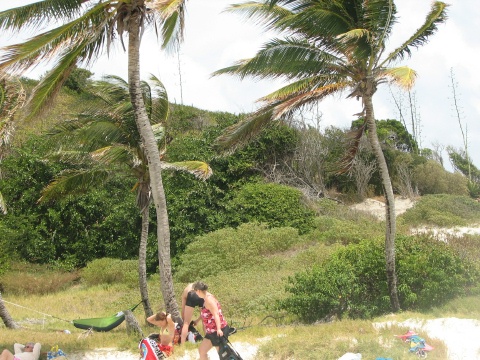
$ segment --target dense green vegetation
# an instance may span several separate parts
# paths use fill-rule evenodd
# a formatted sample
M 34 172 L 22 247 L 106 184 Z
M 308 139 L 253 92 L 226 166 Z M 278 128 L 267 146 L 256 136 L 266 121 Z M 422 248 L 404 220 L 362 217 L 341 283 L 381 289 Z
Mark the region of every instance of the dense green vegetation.
M 408 359 L 408 352 L 394 340 L 393 335 L 407 331 L 394 325 L 391 329 L 373 330 L 370 321 L 386 321 L 377 315 L 388 312 L 388 298 L 384 272 L 382 236 L 383 226 L 381 222 L 334 201 L 322 200 L 318 204 L 314 227 L 310 232 L 303 234 L 293 227 L 269 227 L 265 224 L 246 223 L 236 228 L 225 228 L 194 238 L 179 257 L 179 266 L 174 276 L 177 297 L 187 282 L 201 278 L 208 283 L 213 293 L 219 298 L 229 321 L 241 329 L 234 340 L 256 343 L 256 339 L 269 336 L 272 340 L 260 347 L 259 358 L 282 358 L 294 351 L 295 357 L 302 358 L 319 346 L 334 359 L 348 351 L 359 352 L 364 356 L 386 353 L 398 359 Z M 136 351 L 137 338 L 125 334 L 124 325 L 108 333 L 101 333 L 79 342 L 76 337 L 59 336 L 53 329 L 70 329 L 75 335 L 81 332 L 59 319 L 71 319 L 109 315 L 138 303 L 139 296 L 136 281 L 136 261 L 103 258 L 91 261 L 83 270 L 70 272 L 20 262 L 12 264 L 10 270 L 0 277 L 4 299 L 27 308 L 20 308 L 7 304 L 12 314 L 32 336 L 46 344 L 59 344 L 70 353 L 109 346 Z M 476 318 L 480 316 L 479 236 L 450 237 L 447 244 L 429 236 L 407 236 L 408 226 L 404 226 L 397 240 L 398 264 L 403 313 L 394 316 L 399 321 L 411 317 L 451 316 L 463 318 Z M 453 224 L 468 205 L 477 220 L 480 212 L 475 202 L 459 196 L 435 196 L 437 207 L 451 206 L 447 215 Z M 423 197 L 402 216 L 402 222 L 409 218 L 417 224 L 423 224 L 421 208 L 432 200 L 427 197 Z M 156 311 L 163 308 L 157 273 L 149 277 L 150 295 Z M 2 332 L 1 346 L 7 346 L 19 332 Z M 435 354 L 441 358 L 444 351 L 443 343 L 427 338 L 435 347 Z M 347 348 L 345 342 L 334 340 L 340 337 L 355 338 L 359 342 Z M 144 323 L 142 311 L 138 309 L 135 314 L 146 333 L 151 331 Z M 33 317 L 43 318 L 44 326 L 28 321 Z M 338 317 L 343 319 L 326 325 L 323 321 Z M 33 309 L 52 315 L 56 318 L 35 314 Z M 299 347 L 299 337 L 303 339 L 309 345 Z M 277 341 L 273 334 L 282 335 L 282 342 Z M 387 339 L 385 343 L 377 341 L 379 336 Z M 303 322 L 317 324 L 305 326 Z
M 373 100 L 377 87 L 390 80 L 410 90 L 416 73 L 396 63 L 429 38 L 446 19 L 446 3 L 434 2 L 423 26 L 389 55 L 384 50 L 396 17 L 393 2 L 307 2 L 298 8 L 292 1 L 269 0 L 264 3 L 237 5 L 236 10 L 265 22 L 266 27 L 280 31 L 280 38 L 270 40 L 254 57 L 215 73 L 287 79 L 290 84 L 261 99 L 261 107 L 253 114 L 228 114 L 169 104 L 165 88 L 150 91 L 148 82 L 138 82 L 140 38 L 138 32 L 150 17 L 139 14 L 157 13 L 164 44 L 182 32 L 184 1 L 169 1 L 147 9 L 146 3 L 98 4 L 78 20 L 84 2 L 70 2 L 62 7 L 33 4 L 4 14 L 3 28 L 20 28 L 65 17 L 70 26 L 36 37 L 7 54 L 1 64 L 3 70 L 26 70 L 40 58 L 53 59 L 55 50 L 64 49 L 64 56 L 39 81 L 2 77 L 0 109 L 0 212 L 0 268 L 1 316 L 8 328 L 5 304 L 17 306 L 9 311 L 34 340 L 50 345 L 61 343 L 67 351 L 112 346 L 134 350 L 133 336 L 119 329 L 81 343 L 58 337 L 59 328 L 75 331 L 68 319 L 94 317 L 129 308 L 141 297 L 148 315 L 147 273 L 151 299 L 155 299 L 157 309 L 167 309 L 177 321 L 179 314 L 175 298 L 188 283 L 202 278 L 219 298 L 231 325 L 261 324 L 266 320 L 285 327 L 272 331 L 285 339 L 270 341 L 260 349 L 259 358 L 317 358 L 314 352 L 320 346 L 324 358 L 335 358 L 348 350 L 362 353 L 368 358 L 387 350 L 398 360 L 406 353 L 374 338 L 389 331 L 360 328 L 368 321 L 392 311 L 400 318 L 404 310 L 428 316 L 443 309 L 466 316 L 478 316 L 477 306 L 480 296 L 479 236 L 437 237 L 430 233 L 416 235 L 410 227 L 469 225 L 479 220 L 480 208 L 476 201 L 480 187 L 478 169 L 470 163 L 465 138 L 465 152 L 448 150 L 456 174 L 446 172 L 440 155 L 431 149 L 419 149 L 417 134 L 409 135 L 405 124 L 393 119 L 375 120 Z M 348 129 L 334 127 L 322 129 L 296 118 L 298 112 L 341 90 L 362 101 L 363 111 Z M 98 50 L 129 33 L 129 83 L 117 78 L 117 89 L 90 80 L 92 72 L 77 67 L 77 60 L 95 60 Z M 348 205 L 376 195 L 386 198 L 386 222 L 350 210 Z M 394 194 L 417 200 L 417 205 L 398 220 L 394 211 Z M 197 164 L 181 175 L 170 171 L 181 162 L 194 160 Z M 299 334 L 312 333 L 311 324 L 322 337 L 299 343 Z M 0 345 L 7 347 L 18 333 L 8 332 Z M 208 181 L 199 181 L 193 176 L 201 167 Z M 41 324 L 28 318 L 32 311 L 43 316 Z M 336 319 L 333 335 L 323 323 Z M 31 100 L 29 109 L 19 109 L 27 95 Z M 52 108 L 37 117 L 58 93 Z M 446 354 L 441 344 L 434 344 L 441 357 Z M 256 332 L 266 334 L 262 326 L 251 326 Z M 84 35 L 88 41 L 70 41 L 73 34 L 81 40 Z M 143 314 L 135 314 L 145 329 Z M 337 342 L 345 333 L 348 341 Z
M 171 231 L 175 290 L 178 296 L 185 284 L 201 277 L 221 300 L 231 322 L 236 326 L 255 325 L 268 318 L 262 325 L 293 325 L 303 335 L 312 331 L 297 324 L 341 318 L 343 326 L 335 327 L 337 333 L 348 333 L 362 321 L 351 323 L 349 319 L 371 319 L 390 311 L 384 267 L 383 223 L 370 216 L 351 211 L 347 205 L 368 196 L 382 195 L 377 170 L 372 172 L 362 196 L 356 176 L 336 172 L 348 144 L 347 130 L 331 127 L 322 132 L 312 127 L 292 127 L 282 124 L 268 127 L 248 145 L 221 157 L 211 145 L 222 129 L 240 120 L 244 115 L 210 112 L 175 104 L 166 125 L 167 161 L 198 160 L 208 162 L 215 173 L 206 182 L 198 181 L 191 175 L 165 172 L 164 177 Z M 47 203 L 38 203 L 43 188 L 59 175 L 78 166 L 51 154 L 58 149 L 47 134 L 34 135 L 23 128 L 21 137 L 8 149 L 2 162 L 1 190 L 8 205 L 8 213 L 0 219 L 0 241 L 3 251 L 0 257 L 0 281 L 3 298 L 63 319 L 103 316 L 139 303 L 137 260 L 140 234 L 140 215 L 132 190 L 135 180 L 114 172 L 105 184 Z M 428 235 L 411 236 L 408 229 L 424 225 L 451 226 L 473 224 L 480 216 L 480 205 L 468 196 L 467 180 L 459 174 L 450 174 L 431 158 L 391 147 L 387 140 L 383 144 L 392 172 L 392 180 L 400 195 L 407 187 L 424 189 L 414 207 L 398 218 L 397 263 L 402 310 L 418 311 L 425 315 L 446 311 L 475 317 L 479 296 L 479 236 L 451 237 L 447 245 Z M 156 310 L 163 308 L 158 279 L 154 214 L 150 215 L 151 228 L 147 252 L 150 296 Z M 119 336 L 120 327 L 113 334 L 79 344 L 67 341 L 66 348 L 72 351 L 111 344 L 119 348 L 134 349 L 131 338 Z M 295 336 L 287 326 L 281 333 L 290 333 L 288 339 L 261 349 L 263 355 L 288 356 L 290 348 L 295 347 Z M 49 329 L 69 327 L 57 319 L 50 319 L 46 329 L 33 329 L 47 344 L 66 340 L 50 336 Z M 312 338 L 308 343 L 329 348 L 328 353 L 338 357 L 346 350 L 341 344 L 328 345 L 328 337 L 323 340 Z M 369 338 L 377 335 L 368 333 L 357 351 L 368 354 L 365 343 L 381 351 L 380 345 Z M 14 318 L 23 324 L 30 311 L 8 307 Z M 364 165 L 373 157 L 367 145 L 359 150 Z M 259 337 L 266 329 L 253 326 L 248 336 Z M 50 127 L 65 118 L 57 114 L 58 118 L 49 121 Z M 69 89 L 62 100 L 76 98 Z M 143 325 L 141 310 L 135 314 Z M 434 163 L 435 172 L 424 167 Z M 306 172 L 305 163 L 313 165 Z M 57 305 L 71 302 L 69 307 Z

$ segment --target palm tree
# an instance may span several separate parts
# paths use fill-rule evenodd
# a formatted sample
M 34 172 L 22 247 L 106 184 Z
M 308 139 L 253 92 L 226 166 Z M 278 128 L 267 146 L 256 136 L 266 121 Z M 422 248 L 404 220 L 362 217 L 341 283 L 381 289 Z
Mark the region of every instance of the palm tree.
M 6 327 L 11 329 L 15 329 L 19 328 L 19 326 L 13 319 L 6 308 L 2 297 L 1 292 L 0 291 L 0 317 L 3 321 Z
M 11 141 L 15 130 L 15 126 L 14 122 L 16 113 L 23 105 L 25 101 L 25 92 L 21 83 L 18 79 L 12 78 L 5 74 L 0 77 L 0 166 L 4 153 L 5 149 Z M 7 328 L 18 328 L 18 325 L 14 322 L 4 304 L 0 292 L 0 316 Z M 7 207 L 0 188 L 0 211 L 3 215 L 7 213 Z M 1 176 L 1 168 L 0 170 L 0 178 Z
M 42 190 L 42 196 L 39 201 L 44 202 L 62 198 L 67 194 L 80 193 L 89 188 L 100 186 L 114 174 L 135 178 L 136 182 L 133 187 L 137 194 L 136 199 L 141 215 L 142 221 L 139 254 L 139 282 L 140 292 L 146 318 L 153 314 L 148 295 L 146 265 L 146 254 L 149 224 L 149 210 L 151 202 L 151 191 L 148 165 L 138 131 L 135 126 L 133 108 L 129 98 L 127 81 L 115 76 L 106 76 L 103 81 L 96 82 L 92 93 L 102 100 L 102 104 L 95 104 L 95 110 L 77 115 L 74 120 L 62 122 L 50 133 L 54 142 L 61 148 L 52 156 L 53 160 L 59 158 L 74 163 L 76 167 L 61 174 Z M 164 144 L 165 132 L 162 124 L 167 120 L 169 106 L 167 92 L 158 78 L 151 76 L 152 88 L 148 82 L 141 82 L 144 100 L 158 146 L 162 147 L 161 153 L 165 154 L 167 148 Z M 170 163 L 162 162 L 162 168 L 189 172 L 204 181 L 213 173 L 207 163 L 196 161 L 186 161 L 184 162 Z
M 13 78 L 6 74 L 0 75 L 0 165 L 3 158 L 5 149 L 11 141 L 12 138 L 15 131 L 15 126 L 14 122 L 17 111 L 22 107 L 25 102 L 26 94 L 24 89 L 19 79 Z M 7 214 L 7 207 L 1 192 L 0 190 L 0 213 Z
M 446 20 L 446 4 L 438 1 L 434 2 L 424 24 L 401 45 L 386 55 L 385 46 L 396 20 L 396 9 L 393 0 L 337 0 L 264 0 L 232 5 L 230 9 L 257 21 L 268 29 L 280 32 L 285 37 L 269 40 L 253 58 L 240 61 L 232 66 L 219 70 L 214 74 L 232 74 L 242 77 L 251 76 L 260 79 L 285 79 L 288 84 L 261 99 L 263 105 L 250 118 L 228 129 L 226 133 L 218 139 L 218 145 L 225 148 L 246 141 L 268 122 L 292 115 L 296 110 L 316 103 L 333 94 L 349 90 L 348 96 L 361 99 L 363 108 L 360 114 L 366 120 L 360 132 L 365 131 L 375 154 L 380 171 L 386 202 L 386 228 L 385 245 L 386 271 L 391 305 L 394 312 L 400 309 L 395 268 L 395 238 L 396 228 L 394 196 L 387 165 L 377 135 L 372 98 L 379 85 L 389 81 L 409 89 L 414 83 L 416 73 L 407 67 L 390 66 L 411 53 L 412 47 L 423 45 L 436 30 L 438 25 Z
M 3 48 L 0 60 L 0 71 L 21 73 L 45 60 L 55 60 L 54 66 L 40 82 L 35 89 L 30 101 L 30 117 L 35 116 L 49 104 L 73 69 L 93 63 L 101 54 L 108 51 L 115 39 L 123 45 L 124 36 L 128 36 L 128 76 L 129 92 L 136 122 L 149 166 L 151 189 L 157 217 L 157 236 L 159 251 L 159 268 L 162 292 L 167 311 L 176 319 L 180 317 L 173 287 L 170 253 L 170 235 L 166 202 L 162 180 L 160 155 L 155 137 L 149 121 L 143 100 L 140 82 L 140 42 L 146 25 L 153 25 L 161 30 L 164 47 L 181 39 L 184 21 L 184 0 L 45 0 L 0 12 L 0 30 L 9 30 L 15 32 L 29 28 L 34 30 L 38 34 L 24 42 Z M 37 30 L 50 26 L 54 27 L 41 33 Z

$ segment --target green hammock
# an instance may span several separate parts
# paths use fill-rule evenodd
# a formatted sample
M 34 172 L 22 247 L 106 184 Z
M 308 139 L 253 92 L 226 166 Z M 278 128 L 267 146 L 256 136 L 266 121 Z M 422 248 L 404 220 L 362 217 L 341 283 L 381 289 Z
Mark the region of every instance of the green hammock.
M 106 332 L 111 330 L 120 325 L 125 319 L 125 315 L 122 310 L 114 315 L 109 317 L 97 318 L 79 319 L 71 321 L 76 328 L 87 330 L 92 330 L 102 332 Z M 129 310 L 134 311 L 141 302 L 129 309 Z

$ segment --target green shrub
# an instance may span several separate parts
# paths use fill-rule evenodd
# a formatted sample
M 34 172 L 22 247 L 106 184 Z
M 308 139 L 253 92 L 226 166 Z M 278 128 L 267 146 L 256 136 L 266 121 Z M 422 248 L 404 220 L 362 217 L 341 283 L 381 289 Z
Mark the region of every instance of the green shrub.
M 410 225 L 414 226 L 423 225 L 434 225 L 443 227 L 454 226 L 464 226 L 473 223 L 478 223 L 480 216 L 480 204 L 467 196 L 459 196 L 443 194 L 437 195 L 428 195 L 421 197 L 414 207 L 409 209 L 401 216 L 404 221 Z
M 381 222 L 370 219 L 368 217 L 358 218 L 357 221 L 353 221 L 329 216 L 319 216 L 314 219 L 315 228 L 306 236 L 317 241 L 323 242 L 327 244 L 340 243 L 346 245 L 352 243 L 357 243 L 365 239 L 380 236 L 385 232 L 385 226 Z
M 108 258 L 102 258 L 91 261 L 87 265 L 82 271 L 82 279 L 88 286 L 103 284 L 108 284 L 121 283 L 130 287 L 138 287 L 138 261 L 134 260 L 123 260 Z
M 468 195 L 467 182 L 468 182 L 466 177 L 459 173 L 451 173 L 445 170 L 438 162 L 431 160 L 427 161 L 427 162 L 417 166 L 414 171 L 414 181 L 421 195 L 434 194 L 445 194 Z
M 192 243 L 188 245 L 184 253 L 180 257 L 180 264 L 175 275 L 177 280 L 181 282 L 187 282 L 217 274 L 221 272 L 257 264 L 262 261 L 262 257 L 287 250 L 301 240 L 297 230 L 292 228 L 277 228 L 269 229 L 264 225 L 249 223 L 240 226 L 236 229 L 228 228 L 222 229 L 197 238 Z
M 253 222 L 265 223 L 272 227 L 293 227 L 298 229 L 301 234 L 310 231 L 313 227 L 314 212 L 303 203 L 302 198 L 302 193 L 296 189 L 278 184 L 248 183 L 235 192 L 232 198 L 226 205 L 226 210 L 229 215 L 234 226 L 238 225 L 242 223 Z
M 399 284 L 399 293 L 401 298 L 402 308 L 410 310 L 426 310 L 443 305 L 448 301 L 459 296 L 467 295 L 471 289 L 476 291 L 475 287 L 480 279 L 479 267 L 467 259 L 460 256 L 450 245 L 427 236 L 419 237 L 403 237 L 397 240 L 397 273 Z
M 367 318 L 387 313 L 391 311 L 386 277 L 383 240 L 378 240 L 368 240 L 338 250 L 325 262 L 308 271 L 299 273 L 288 279 L 287 291 L 292 295 L 278 302 L 279 309 L 287 310 L 308 323 L 334 316 L 338 317 Z M 459 295 L 464 295 L 468 289 L 473 288 L 480 277 L 479 269 L 466 260 L 462 260 L 447 244 L 425 237 L 398 237 L 397 242 L 396 255 L 397 265 L 398 287 L 402 308 L 406 310 L 425 310 L 435 306 L 439 306 Z

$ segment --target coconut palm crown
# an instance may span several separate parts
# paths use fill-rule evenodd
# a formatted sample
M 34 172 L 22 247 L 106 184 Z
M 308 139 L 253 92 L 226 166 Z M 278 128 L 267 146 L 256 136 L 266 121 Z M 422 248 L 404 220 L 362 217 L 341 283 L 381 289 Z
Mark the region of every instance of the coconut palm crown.
M 261 106 L 251 117 L 229 128 L 217 140 L 217 146 L 226 149 L 246 142 L 270 121 L 292 116 L 299 109 L 314 104 L 335 93 L 346 92 L 348 96 L 362 101 L 362 110 L 358 115 L 365 119 L 365 125 L 359 129 L 365 131 L 376 157 L 382 179 L 386 203 L 386 270 L 392 311 L 400 310 L 396 284 L 394 239 L 396 230 L 394 196 L 386 162 L 377 137 L 372 98 L 378 86 L 389 81 L 402 87 L 409 88 L 413 85 L 416 75 L 415 71 L 405 66 L 396 66 L 398 62 L 411 54 L 413 48 L 423 45 L 446 19 L 447 4 L 435 0 L 423 24 L 397 48 L 390 52 L 386 51 L 386 43 L 392 33 L 393 26 L 397 20 L 394 0 L 264 0 L 232 5 L 230 10 L 258 23 L 280 35 L 264 44 L 254 57 L 240 61 L 229 67 L 216 71 L 213 75 L 228 74 L 259 79 L 283 79 L 287 85 L 259 99 Z
M 29 102 L 31 106 L 31 116 L 44 109 L 57 93 L 68 76 L 77 67 L 86 67 L 92 64 L 101 56 L 109 52 L 115 42 L 119 42 L 125 51 L 124 37 L 128 34 L 128 24 L 136 20 L 142 33 L 148 24 L 161 29 L 162 47 L 167 47 L 177 40 L 182 39 L 184 1 L 171 0 L 44 0 L 0 12 L 0 31 L 37 33 L 25 42 L 3 47 L 0 53 L 0 69 L 7 74 L 20 74 L 42 63 L 54 62 L 52 68 L 41 80 Z M 39 30 L 53 25 L 51 29 L 38 34 Z

